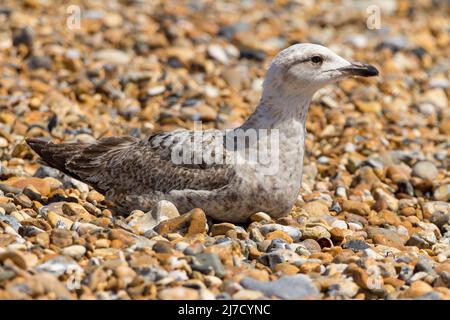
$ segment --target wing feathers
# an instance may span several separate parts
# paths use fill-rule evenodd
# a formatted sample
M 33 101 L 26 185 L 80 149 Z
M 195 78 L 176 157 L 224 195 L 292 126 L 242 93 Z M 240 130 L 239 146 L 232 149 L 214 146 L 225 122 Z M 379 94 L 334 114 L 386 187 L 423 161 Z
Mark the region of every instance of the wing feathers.
M 174 164 L 170 157 L 172 147 L 181 140 L 191 138 L 190 132 L 174 132 L 173 135 L 162 133 L 146 141 L 142 141 L 132 137 L 110 137 L 101 139 L 92 144 L 68 143 L 55 144 L 41 139 L 30 138 L 26 140 L 32 149 L 36 151 L 47 164 L 79 180 L 89 184 L 99 191 L 111 195 L 131 195 L 167 193 L 173 190 L 211 190 L 220 188 L 230 183 L 234 172 L 229 166 L 223 164 L 201 165 L 191 165 Z

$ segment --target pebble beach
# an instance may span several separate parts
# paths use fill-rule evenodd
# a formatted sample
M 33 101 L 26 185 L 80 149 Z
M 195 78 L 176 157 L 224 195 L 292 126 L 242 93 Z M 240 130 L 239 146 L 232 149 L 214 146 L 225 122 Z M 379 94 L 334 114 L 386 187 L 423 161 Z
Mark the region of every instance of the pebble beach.
M 407 299 L 450 300 L 450 146 L 449 69 L 450 61 L 449 4 L 445 1 L 287 1 L 209 1 L 92 1 L 4 0 L 0 4 L 0 299 L 197 300 L 335 299 L 384 300 Z M 45 137 L 57 142 L 67 141 L 92 142 L 102 137 L 126 135 L 143 138 L 157 132 L 192 127 L 199 120 L 204 128 L 228 129 L 241 125 L 258 103 L 268 62 L 282 49 L 299 42 L 321 43 L 347 59 L 369 62 L 381 70 L 378 78 L 350 78 L 317 91 L 308 114 L 302 189 L 293 209 L 288 216 L 274 220 L 265 212 L 254 213 L 245 224 L 213 221 L 200 207 L 181 216 L 174 204 L 163 200 L 149 212 L 135 210 L 125 214 L 116 212 L 104 196 L 85 184 L 42 164 L 25 142 L 25 137 Z

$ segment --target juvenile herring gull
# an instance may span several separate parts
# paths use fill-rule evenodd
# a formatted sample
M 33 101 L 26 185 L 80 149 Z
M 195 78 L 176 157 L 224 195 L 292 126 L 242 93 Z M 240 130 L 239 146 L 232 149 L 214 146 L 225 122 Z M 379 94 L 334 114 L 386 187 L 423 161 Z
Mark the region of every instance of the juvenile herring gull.
M 349 62 L 325 47 L 314 44 L 296 44 L 280 52 L 271 62 L 264 81 L 262 96 L 256 110 L 240 127 L 226 131 L 212 130 L 200 131 L 201 139 L 196 139 L 197 131 L 178 130 L 156 134 L 143 140 L 128 136 L 103 138 L 93 143 L 67 143 L 55 144 L 41 139 L 29 138 L 27 142 L 49 166 L 56 168 L 72 177 L 88 184 L 111 200 L 121 209 L 128 212 L 135 209 L 148 211 L 160 200 L 172 201 L 182 214 L 194 208 L 201 208 L 210 216 L 218 220 L 237 223 L 246 221 L 252 214 L 262 211 L 277 219 L 289 213 L 298 196 L 301 184 L 304 150 L 306 116 L 312 96 L 319 88 L 349 76 L 369 77 L 378 75 L 377 69 L 369 64 Z M 264 161 L 248 157 L 249 153 L 263 147 L 270 153 L 277 154 L 276 161 Z M 253 139 L 244 138 L 245 144 L 233 143 L 248 132 L 254 132 Z M 204 154 L 215 156 L 214 161 L 206 161 Z M 189 156 L 181 159 L 195 161 L 179 161 L 187 149 Z M 180 146 L 194 145 L 179 152 Z

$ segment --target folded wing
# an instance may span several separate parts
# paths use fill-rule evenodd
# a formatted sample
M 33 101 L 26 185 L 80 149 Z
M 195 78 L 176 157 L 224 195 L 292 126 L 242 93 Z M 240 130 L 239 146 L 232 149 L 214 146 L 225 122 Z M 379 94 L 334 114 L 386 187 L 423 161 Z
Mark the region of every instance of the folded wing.
M 182 130 L 157 134 L 146 140 L 141 140 L 128 136 L 103 138 L 92 144 L 72 143 L 55 144 L 41 139 L 28 138 L 27 142 L 33 150 L 35 150 L 48 165 L 92 186 L 99 191 L 103 193 L 125 194 L 129 193 L 138 194 L 147 194 L 153 192 L 159 192 L 166 193 L 172 190 L 212 190 L 226 186 L 234 176 L 234 171 L 231 166 L 221 163 L 209 163 L 202 161 L 192 161 L 188 163 L 181 163 L 173 159 L 173 150 L 182 143 L 193 140 L 193 132 Z M 212 139 L 218 139 L 216 134 L 212 135 L 201 140 L 202 149 L 198 150 L 194 148 L 193 157 L 201 158 L 202 154 L 206 152 L 214 153 L 220 143 L 216 145 Z

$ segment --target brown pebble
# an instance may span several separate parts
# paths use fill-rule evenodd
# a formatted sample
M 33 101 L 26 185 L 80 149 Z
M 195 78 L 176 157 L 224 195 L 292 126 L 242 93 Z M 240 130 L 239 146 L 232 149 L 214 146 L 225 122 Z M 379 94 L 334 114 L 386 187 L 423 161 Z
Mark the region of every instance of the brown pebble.
M 285 232 L 281 230 L 276 230 L 271 232 L 270 232 L 266 235 L 266 239 L 268 240 L 272 240 L 278 238 L 278 239 L 282 239 L 289 243 L 293 243 L 293 239 Z
M 187 213 L 175 218 L 163 221 L 154 228 L 158 233 L 162 235 L 179 231 L 182 231 L 183 229 L 187 229 L 186 235 L 191 236 L 197 234 L 201 234 L 206 232 L 206 216 L 202 209 L 196 208 Z
M 429 284 L 423 281 L 419 280 L 418 280 L 414 282 L 413 282 L 409 288 L 400 295 L 404 298 L 412 298 L 412 299 L 420 297 L 432 291 L 433 289 Z
M 229 231 L 234 230 L 235 230 L 235 228 L 234 224 L 230 223 L 218 223 L 220 224 L 216 224 L 212 225 L 211 230 L 211 236 L 224 235 Z
M 298 273 L 299 272 L 299 268 L 289 263 L 281 263 L 276 265 L 275 266 L 275 270 L 276 272 L 280 272 L 284 275 L 293 275 Z
M 363 216 L 368 216 L 370 212 L 370 207 L 366 204 L 361 202 L 350 200 L 345 200 L 342 205 L 342 209 L 347 212 Z
M 51 235 L 51 243 L 61 248 L 68 246 L 73 244 L 73 240 L 71 231 L 64 229 L 59 229 L 57 228 L 52 230 Z
M 307 262 L 302 264 L 299 267 L 299 272 L 305 274 L 316 273 L 320 273 L 321 267 L 321 263 Z
M 50 194 L 51 188 L 49 182 L 44 179 L 43 179 L 31 177 L 30 178 L 26 178 L 20 179 L 12 183 L 11 182 L 11 186 L 22 189 L 28 186 L 29 185 L 33 186 L 40 194 L 44 196 L 48 196 Z

